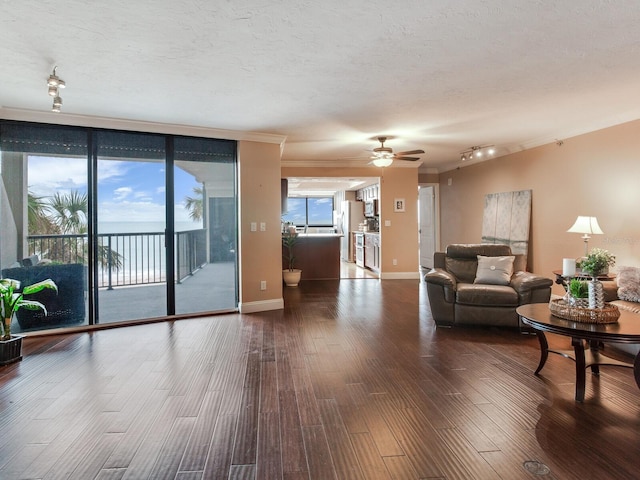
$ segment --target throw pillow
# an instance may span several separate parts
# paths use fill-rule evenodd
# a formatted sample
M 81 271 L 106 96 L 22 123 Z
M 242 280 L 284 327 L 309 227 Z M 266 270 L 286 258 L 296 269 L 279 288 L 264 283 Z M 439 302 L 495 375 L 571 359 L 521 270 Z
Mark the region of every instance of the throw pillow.
M 515 256 L 494 256 L 492 257 L 477 255 L 478 265 L 475 278 L 474 283 L 481 284 L 508 285 L 513 273 L 513 265 Z
M 635 302 L 640 302 L 640 268 L 636 267 L 619 266 L 617 280 L 618 288 L 618 299 Z

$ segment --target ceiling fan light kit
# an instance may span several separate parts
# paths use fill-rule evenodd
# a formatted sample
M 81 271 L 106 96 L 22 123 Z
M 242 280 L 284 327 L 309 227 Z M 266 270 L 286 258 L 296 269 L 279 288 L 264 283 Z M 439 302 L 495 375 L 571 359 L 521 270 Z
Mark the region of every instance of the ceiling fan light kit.
M 385 147 L 384 144 L 388 139 L 384 135 L 377 138 L 381 145 L 381 146 L 373 149 L 372 162 L 375 166 L 382 167 L 389 167 L 393 162 L 395 160 L 416 161 L 420 159 L 419 157 L 411 157 L 406 155 L 414 155 L 425 154 L 424 150 L 416 150 L 394 153 L 390 147 Z
M 54 112 L 60 112 L 62 104 L 62 99 L 59 95 L 59 90 L 66 87 L 65 81 L 58 77 L 56 73 L 57 66 L 55 66 L 52 72 L 47 81 L 48 91 L 48 95 L 54 97 L 53 101 L 52 110 Z
M 495 145 L 486 145 L 484 146 L 473 146 L 466 150 L 460 153 L 460 160 L 463 161 L 482 158 L 484 155 L 491 156 L 495 154 Z
M 381 157 L 377 158 L 374 158 L 372 163 L 376 166 L 379 167 L 386 167 L 390 166 L 393 162 L 393 158 L 391 157 Z

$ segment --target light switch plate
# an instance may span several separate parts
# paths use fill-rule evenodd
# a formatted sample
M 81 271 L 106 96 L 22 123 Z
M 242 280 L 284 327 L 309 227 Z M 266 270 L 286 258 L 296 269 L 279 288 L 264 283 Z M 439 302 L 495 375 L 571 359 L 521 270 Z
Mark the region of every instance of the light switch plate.
M 264 222 L 260 222 L 260 230 L 261 232 L 265 232 L 266 230 L 266 223 Z
M 250 225 L 250 231 L 252 232 L 256 232 L 257 230 L 257 223 L 255 222 L 251 222 Z
M 391 225 L 391 221 L 389 220 L 385 220 L 384 224 L 386 228 L 387 227 L 390 227 Z

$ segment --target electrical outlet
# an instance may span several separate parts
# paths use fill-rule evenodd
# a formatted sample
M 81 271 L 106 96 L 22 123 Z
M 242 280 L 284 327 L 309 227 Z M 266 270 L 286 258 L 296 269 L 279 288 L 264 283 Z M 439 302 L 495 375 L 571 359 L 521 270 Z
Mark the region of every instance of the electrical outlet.
M 257 223 L 255 222 L 251 222 L 250 225 L 250 231 L 252 232 L 256 232 L 257 230 Z
M 266 230 L 266 223 L 264 222 L 260 222 L 260 230 L 261 232 L 265 232 Z
M 394 258 L 393 261 L 393 265 L 396 266 L 398 264 L 397 259 Z
M 267 284 L 266 280 L 261 280 L 260 285 L 260 290 L 264 291 L 265 290 L 267 289 Z
M 385 220 L 384 224 L 386 228 L 387 227 L 390 227 L 391 225 L 391 221 L 389 220 Z

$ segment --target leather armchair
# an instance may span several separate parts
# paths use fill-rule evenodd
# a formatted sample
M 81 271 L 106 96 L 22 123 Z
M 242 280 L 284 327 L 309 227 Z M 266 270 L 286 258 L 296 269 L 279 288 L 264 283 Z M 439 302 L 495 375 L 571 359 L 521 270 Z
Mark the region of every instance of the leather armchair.
M 434 269 L 424 275 L 433 318 L 438 326 L 448 326 L 460 324 L 520 327 L 519 317 L 515 311 L 519 305 L 531 303 L 548 303 L 550 298 L 553 280 L 526 271 L 526 262 L 523 255 L 515 255 L 512 274 L 507 285 L 474 283 L 478 266 L 478 255 L 489 257 L 512 256 L 509 245 L 493 244 L 452 244 L 447 247 L 446 252 L 436 252 L 434 256 Z

